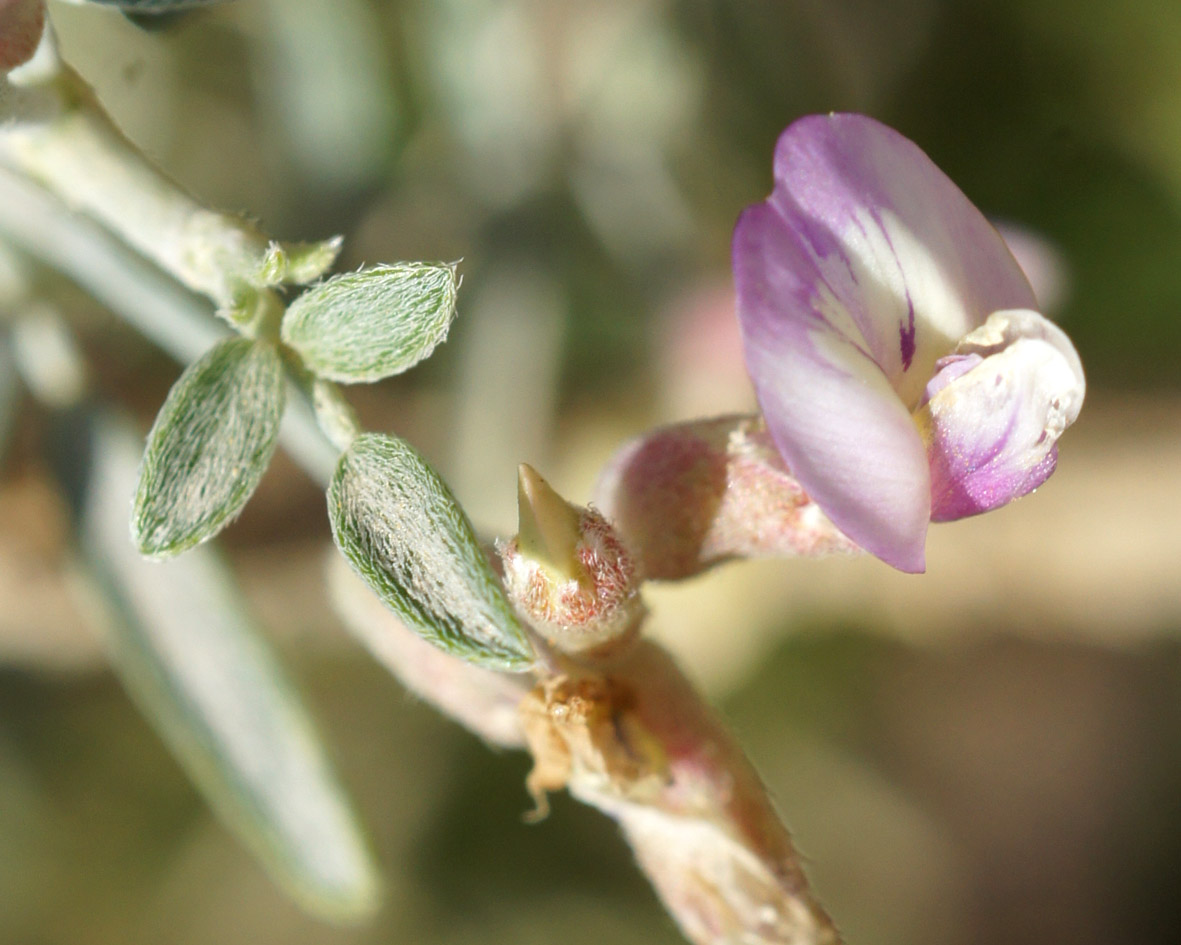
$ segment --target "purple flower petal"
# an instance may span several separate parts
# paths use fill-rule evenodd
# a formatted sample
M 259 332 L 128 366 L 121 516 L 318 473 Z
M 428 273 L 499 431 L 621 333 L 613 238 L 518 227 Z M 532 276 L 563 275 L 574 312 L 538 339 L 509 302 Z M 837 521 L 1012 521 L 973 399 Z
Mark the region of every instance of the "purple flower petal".
M 806 305 L 812 262 L 798 258 L 798 245 L 781 225 L 776 212 L 764 204 L 749 208 L 739 221 L 734 240 L 734 269 L 743 322 L 747 362 L 771 436 L 796 478 L 839 529 L 864 548 L 903 571 L 923 571 L 925 534 L 929 517 L 929 472 L 924 446 L 910 414 L 873 360 L 847 336 L 820 317 L 781 318 L 783 310 Z
M 948 353 L 958 340 L 999 309 L 1036 308 L 1036 302 L 1025 276 L 997 231 L 946 175 L 911 141 L 884 125 L 858 114 L 805 117 L 791 125 L 778 140 L 774 164 L 775 188 L 768 202 L 777 208 L 803 248 L 813 258 L 829 292 L 846 311 L 854 324 L 843 329 L 866 347 L 909 408 L 915 408 L 936 359 Z
M 1080 362 L 1068 339 L 1057 327 L 1033 311 L 997 312 L 956 348 L 965 360 L 948 365 L 953 372 L 966 363 L 975 366 L 941 386 L 917 417 L 925 429 L 930 461 L 933 521 L 953 520 L 996 508 L 1035 489 L 1053 472 L 1057 457 L 1056 442 L 1062 431 L 1076 419 L 1086 389 Z
M 903 570 L 921 570 L 930 496 L 925 450 L 909 413 L 918 407 L 937 362 L 994 310 L 1034 306 L 1033 291 L 999 235 L 955 185 L 909 140 L 877 122 L 856 114 L 802 118 L 783 132 L 775 153 L 775 188 L 766 202 L 745 211 L 734 233 L 733 260 L 747 363 L 772 436 L 800 483 L 842 530 L 864 547 Z

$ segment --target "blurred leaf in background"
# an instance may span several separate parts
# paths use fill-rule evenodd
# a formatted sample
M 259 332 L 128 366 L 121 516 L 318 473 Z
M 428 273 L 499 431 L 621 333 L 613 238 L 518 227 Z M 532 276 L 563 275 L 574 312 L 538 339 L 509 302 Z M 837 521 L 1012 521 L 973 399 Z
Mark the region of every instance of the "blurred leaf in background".
M 302 704 L 260 635 L 230 575 L 212 548 L 202 548 L 165 564 L 144 561 L 126 539 L 126 498 L 136 477 L 140 446 L 137 438 L 111 417 L 79 417 L 62 432 L 72 440 L 63 449 L 64 475 L 84 491 L 77 493 L 80 589 L 103 632 L 113 669 L 211 804 L 284 886 L 313 912 L 342 920 L 368 917 L 375 911 L 379 894 L 376 869 Z

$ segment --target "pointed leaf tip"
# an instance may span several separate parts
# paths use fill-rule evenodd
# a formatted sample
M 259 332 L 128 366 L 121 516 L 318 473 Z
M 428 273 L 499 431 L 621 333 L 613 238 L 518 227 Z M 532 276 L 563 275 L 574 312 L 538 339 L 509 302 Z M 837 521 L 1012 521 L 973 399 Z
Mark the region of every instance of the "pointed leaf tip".
M 576 549 L 581 539 L 579 511 L 559 495 L 537 471 L 527 464 L 520 464 L 518 472 L 518 507 L 519 519 L 517 543 L 521 554 L 540 563 L 556 577 L 567 580 L 585 577 L 584 570 L 576 558 Z

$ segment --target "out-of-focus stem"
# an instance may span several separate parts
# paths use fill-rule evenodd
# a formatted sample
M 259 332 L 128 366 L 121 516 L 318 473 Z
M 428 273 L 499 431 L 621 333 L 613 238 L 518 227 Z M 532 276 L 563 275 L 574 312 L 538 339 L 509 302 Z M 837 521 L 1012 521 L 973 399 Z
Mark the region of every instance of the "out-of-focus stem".
M 482 670 L 419 639 L 377 600 L 335 555 L 328 569 L 335 605 L 355 634 L 415 693 L 495 746 L 529 748 L 535 763 L 527 784 L 538 806 L 534 816 L 545 815 L 547 792 L 563 789 L 616 819 L 662 901 L 688 938 L 698 945 L 841 945 L 834 925 L 811 892 L 791 840 L 752 764 L 670 657 L 655 643 L 639 640 L 609 659 L 580 660 L 569 654 L 536 666 L 537 683 L 531 690 L 527 676 Z
M 0 134 L 0 162 L 44 185 L 70 207 L 93 217 L 189 288 L 211 299 L 226 314 L 242 305 L 242 296 L 258 283 L 268 261 L 268 241 L 252 224 L 235 217 L 206 209 L 151 164 L 111 121 L 88 87 L 71 69 L 59 63 L 56 68 L 38 70 L 33 84 L 11 88 L 5 126 Z
M 506 592 L 521 616 L 559 658 L 535 665 L 540 684 L 520 702 L 522 725 L 535 765 L 527 783 L 543 814 L 546 792 L 563 788 L 617 820 L 661 898 L 686 935 L 698 945 L 835 945 L 840 941 L 830 919 L 812 896 L 792 843 L 751 763 L 665 651 L 636 637 L 643 612 L 631 549 L 599 514 L 568 505 L 532 468 L 521 467 L 519 536 L 499 545 Z M 778 469 L 764 468 L 757 445 L 747 442 L 745 425 L 733 418 L 706 427 L 697 452 L 715 452 L 724 472 L 719 495 L 708 496 L 714 527 L 702 537 L 688 528 L 671 528 L 673 537 L 692 540 L 688 561 L 707 562 L 722 551 L 707 538 L 713 530 L 749 545 L 761 525 L 747 520 L 779 510 L 771 528 L 799 537 L 797 488 L 787 492 Z M 748 458 L 774 489 L 769 503 L 742 501 L 731 516 L 724 511 L 731 489 L 743 489 Z M 671 477 L 657 479 L 672 495 L 659 498 L 663 505 L 694 497 Z M 662 564 L 651 542 L 640 546 L 651 564 Z M 776 533 L 771 545 L 778 549 L 786 540 Z M 787 513 L 777 507 L 788 497 Z
M 527 674 L 498 672 L 473 665 L 422 639 L 385 606 L 350 568 L 342 556 L 333 553 L 326 561 L 326 574 L 333 604 L 348 628 L 369 650 L 373 656 L 395 675 L 406 688 L 492 745 L 507 748 L 524 748 L 525 742 L 518 706 L 533 685 L 533 678 Z
M 246 335 L 277 336 L 282 303 L 270 285 L 284 281 L 309 282 L 331 266 L 339 247 L 339 239 L 312 244 L 281 245 L 270 241 L 246 220 L 205 209 L 153 166 L 112 122 L 84 82 L 58 58 L 51 30 L 47 31 L 35 58 L 0 85 L 0 233 L 31 255 L 70 276 L 105 305 L 186 365 L 197 358 L 226 333 L 211 319 L 209 309 L 180 286 L 210 297 L 220 314 Z M 286 449 L 320 485 L 328 485 L 340 450 L 320 432 L 310 393 L 291 383 L 281 434 Z
M 186 362 L 200 356 L 209 346 L 226 335 L 227 330 L 212 319 L 209 306 L 94 223 L 73 213 L 42 188 L 32 184 L 25 178 L 0 166 L 0 235 L 20 250 L 69 276 L 102 303 L 127 320 L 135 328 L 178 359 Z
M 303 396 L 305 403 L 310 406 L 315 421 L 324 438 L 331 443 L 338 452 L 344 452 L 362 431 L 354 409 L 336 383 L 317 376 L 306 367 L 294 350 L 285 348 L 282 351 L 288 370 L 288 376 Z
M 68 276 L 89 293 L 184 365 L 198 358 L 228 331 L 213 319 L 208 306 L 100 226 L 72 212 L 44 190 L 0 166 L 0 237 L 34 258 Z M 339 452 L 320 431 L 308 399 L 300 390 L 289 399 L 280 434 L 285 448 L 314 480 L 327 486 Z
M 791 840 L 751 763 L 665 651 L 650 641 L 641 641 L 629 654 L 606 669 L 593 669 L 545 678 L 522 704 L 525 731 L 536 763 L 528 784 L 542 806 L 545 791 L 563 788 L 617 820 L 636 853 L 637 859 L 687 938 L 701 945 L 839 945 L 840 939 L 832 921 L 812 895 Z

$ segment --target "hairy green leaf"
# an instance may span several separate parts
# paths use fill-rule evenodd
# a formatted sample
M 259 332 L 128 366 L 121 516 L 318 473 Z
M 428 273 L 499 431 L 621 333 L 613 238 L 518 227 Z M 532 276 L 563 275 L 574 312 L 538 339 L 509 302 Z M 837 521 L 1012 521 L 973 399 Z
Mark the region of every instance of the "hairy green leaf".
M 444 482 L 411 446 L 398 438 L 377 434 L 364 434 L 356 438 L 340 459 L 328 492 L 329 515 L 336 544 L 361 578 L 407 625 L 425 639 L 474 664 L 497 669 L 521 670 L 532 663 L 531 649 L 474 534 L 471 525 Z
M 272 344 L 235 337 L 219 343 L 185 371 L 170 392 L 148 436 L 133 507 L 132 535 L 142 554 L 152 557 L 169 557 L 213 536 L 239 513 L 255 489 L 273 454 L 284 405 L 283 375 L 280 356 Z
M 284 316 L 281 331 L 283 341 L 299 353 L 305 364 L 321 377 L 343 382 L 370 382 L 401 373 L 429 356 L 436 346 L 445 339 L 454 315 L 457 284 L 454 264 L 404 263 L 338 275 L 307 290 L 291 304 Z
M 167 563 L 148 563 L 126 542 L 126 497 L 135 478 L 139 447 L 127 425 L 86 415 L 65 432 L 58 464 L 78 510 L 77 538 L 86 611 L 99 617 L 112 664 L 124 685 L 214 809 L 261 860 L 275 879 L 308 909 L 331 919 L 354 920 L 369 917 L 377 907 L 379 879 L 365 840 L 301 701 L 252 619 L 228 569 L 210 545 Z

